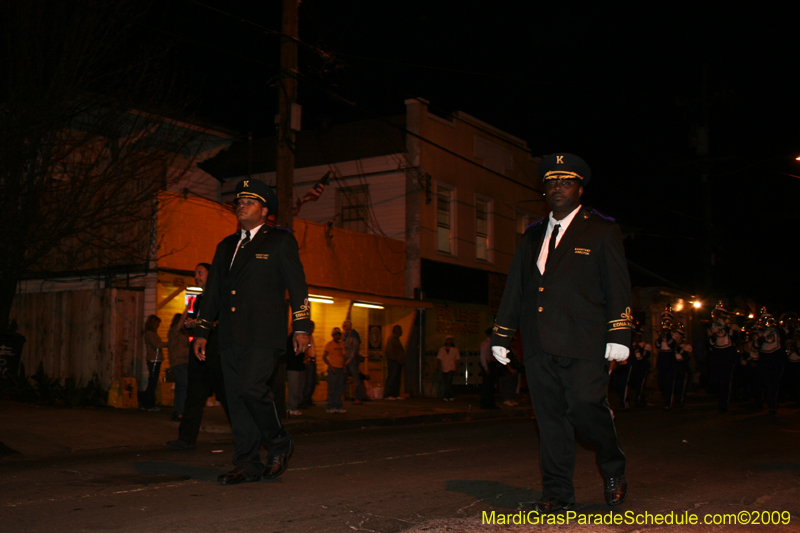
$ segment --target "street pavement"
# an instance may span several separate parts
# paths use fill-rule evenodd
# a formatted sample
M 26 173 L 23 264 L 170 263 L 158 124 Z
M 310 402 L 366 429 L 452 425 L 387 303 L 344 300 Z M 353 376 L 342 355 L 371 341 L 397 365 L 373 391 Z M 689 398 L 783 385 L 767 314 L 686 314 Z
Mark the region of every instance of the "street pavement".
M 108 449 L 159 446 L 178 438 L 178 423 L 170 420 L 170 407 L 159 413 L 135 409 L 95 408 L 64 408 L 0 400 L 0 455 L 20 454 L 24 456 L 37 456 Z M 282 422 L 292 434 L 345 430 L 367 427 L 377 427 L 501 418 L 529 417 L 533 414 L 529 403 L 517 407 L 488 410 L 478 409 L 478 395 L 467 395 L 450 402 L 429 398 L 410 398 L 403 400 L 385 400 L 365 401 L 361 406 L 345 402 L 346 413 L 329 414 L 325 412 L 324 402 L 303 410 L 303 415 L 290 417 Z M 230 427 L 221 407 L 206 407 L 198 443 L 230 441 L 231 437 Z
M 172 452 L 163 443 L 176 437 L 177 423 L 169 421 L 169 414 L 107 409 L 61 409 L 0 401 L 0 442 L 19 449 L 0 460 L 0 531 L 88 531 L 114 529 L 124 531 L 271 531 L 362 531 L 415 533 L 513 531 L 650 532 L 763 531 L 783 533 L 800 531 L 800 461 L 797 454 L 800 431 L 800 409 L 782 406 L 776 415 L 739 406 L 720 416 L 713 397 L 693 396 L 682 409 L 639 408 L 617 413 L 617 429 L 628 460 L 629 500 L 614 510 L 603 504 L 602 485 L 592 449 L 578 445 L 575 477 L 577 512 L 568 525 L 512 524 L 541 493 L 536 427 L 529 406 L 476 412 L 476 396 L 449 403 L 428 399 L 413 399 L 400 402 L 378 401 L 355 407 L 346 402 L 347 414 L 327 414 L 320 405 L 289 421 L 298 449 L 282 479 L 226 488 L 215 483 L 216 476 L 230 469 L 231 439 L 220 409 L 207 409 L 208 416 L 197 451 Z M 729 521 L 724 524 L 674 524 L 686 515 Z M 592 518 L 596 520 L 633 520 L 619 525 L 579 523 Z M 657 518 L 671 520 L 673 524 L 655 524 Z M 510 519 L 512 525 L 501 524 L 501 516 Z M 732 517 L 750 524 L 732 524 Z M 753 525 L 766 518 L 773 522 Z

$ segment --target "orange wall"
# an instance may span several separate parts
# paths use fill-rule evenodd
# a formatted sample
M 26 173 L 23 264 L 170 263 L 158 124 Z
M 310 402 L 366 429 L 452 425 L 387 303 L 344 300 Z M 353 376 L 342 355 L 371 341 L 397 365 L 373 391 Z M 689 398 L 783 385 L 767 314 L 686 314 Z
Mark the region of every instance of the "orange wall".
M 225 237 L 235 232 L 238 226 L 235 214 L 228 206 L 197 197 L 187 197 L 177 194 L 164 192 L 159 195 L 158 226 L 158 254 L 157 265 L 159 269 L 165 268 L 190 271 L 200 262 L 212 262 L 217 244 Z
M 293 225 L 308 284 L 342 290 L 403 298 L 405 273 L 405 244 L 401 241 L 333 227 L 329 236 L 325 225 L 297 219 Z M 158 234 L 159 244 L 157 265 L 159 269 L 172 269 L 192 271 L 198 262 L 211 262 L 217 244 L 225 237 L 237 230 L 236 216 L 227 206 L 206 200 L 163 192 L 159 197 Z
M 299 244 L 301 259 L 303 263 L 308 284 L 342 290 L 396 297 L 404 297 L 405 269 L 405 244 L 401 241 L 338 228 L 332 228 L 330 238 L 325 225 L 297 219 L 294 223 L 294 231 Z

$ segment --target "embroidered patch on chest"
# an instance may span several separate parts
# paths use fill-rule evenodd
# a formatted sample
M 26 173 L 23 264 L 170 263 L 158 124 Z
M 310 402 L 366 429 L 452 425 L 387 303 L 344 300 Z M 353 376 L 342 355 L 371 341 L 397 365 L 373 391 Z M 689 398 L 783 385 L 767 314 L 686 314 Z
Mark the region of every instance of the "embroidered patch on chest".
M 574 249 L 574 253 L 588 256 L 589 255 L 590 255 L 591 250 L 586 248 L 580 248 L 577 247 Z
M 269 254 L 255 254 L 255 258 L 258 259 L 265 259 L 265 260 L 269 258 Z

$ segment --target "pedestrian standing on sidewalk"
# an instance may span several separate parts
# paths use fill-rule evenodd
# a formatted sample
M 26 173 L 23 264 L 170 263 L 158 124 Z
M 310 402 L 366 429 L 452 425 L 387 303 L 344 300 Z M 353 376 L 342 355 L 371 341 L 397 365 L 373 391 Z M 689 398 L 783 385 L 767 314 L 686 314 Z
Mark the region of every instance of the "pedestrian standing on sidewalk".
M 332 340 L 327 343 L 323 355 L 323 360 L 326 364 L 328 374 L 327 378 L 328 388 L 326 411 L 328 413 L 345 413 L 346 411 L 342 406 L 342 402 L 345 374 L 345 351 L 344 346 L 341 341 L 342 335 L 340 328 L 336 327 L 332 331 Z
M 183 313 L 174 315 L 168 335 L 169 362 L 175 380 L 174 405 L 172 416 L 172 421 L 181 421 L 184 411 L 188 382 L 189 340 L 188 330 L 184 326 L 189 310 L 188 305 Z
M 158 334 L 157 330 L 161 323 L 161 319 L 154 315 L 150 315 L 146 320 L 144 333 L 146 352 L 146 361 L 149 374 L 147 387 L 145 391 L 143 405 L 139 408 L 153 412 L 161 412 L 160 408 L 156 406 L 156 401 L 155 392 L 159 377 L 161 365 L 163 360 L 162 348 L 167 347 L 168 343 L 162 340 Z
M 309 345 L 305 353 L 305 374 L 306 378 L 304 384 L 302 401 L 299 407 L 310 407 L 316 405 L 313 401 L 313 396 L 318 380 L 315 344 L 313 339 L 313 335 L 309 334 Z M 311 327 L 312 333 L 314 328 L 314 322 Z
M 487 328 L 485 333 L 486 337 L 482 342 L 480 346 L 480 361 L 483 374 L 483 380 L 481 389 L 480 404 L 480 408 L 485 410 L 500 409 L 496 404 L 495 393 L 495 388 L 499 371 L 499 365 L 492 353 L 491 346 L 492 348 L 492 328 Z
M 388 373 L 386 383 L 384 398 L 388 400 L 400 400 L 404 399 L 400 391 L 402 379 L 402 374 L 405 358 L 405 352 L 400 338 L 402 334 L 402 329 L 400 325 L 394 325 L 392 334 L 387 341 L 387 344 L 384 353 L 387 363 Z
M 445 339 L 445 343 L 440 349 L 437 356 L 437 363 L 443 375 L 443 398 L 445 402 L 455 401 L 452 383 L 460 362 L 460 353 L 457 347 L 455 346 L 453 337 L 449 335 Z
M 345 359 L 346 373 L 352 377 L 354 389 L 353 400 L 353 405 L 361 405 L 363 402 L 363 390 L 360 365 L 360 346 L 361 342 L 359 333 L 352 328 L 352 324 L 350 320 L 345 320 L 342 325 L 343 333 L 342 342 L 345 349 Z

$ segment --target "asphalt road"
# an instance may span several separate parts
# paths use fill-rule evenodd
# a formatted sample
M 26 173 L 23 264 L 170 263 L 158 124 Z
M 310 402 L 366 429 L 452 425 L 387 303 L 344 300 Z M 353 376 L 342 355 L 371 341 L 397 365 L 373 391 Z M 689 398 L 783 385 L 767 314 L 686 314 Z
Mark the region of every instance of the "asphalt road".
M 625 524 L 614 526 L 578 524 L 580 517 L 608 520 L 610 509 L 603 503 L 602 484 L 591 449 L 579 448 L 575 478 L 579 508 L 568 526 L 522 526 L 482 525 L 483 516 L 513 514 L 539 496 L 538 434 L 534 420 L 519 419 L 367 429 L 295 436 L 297 448 L 289 469 L 281 480 L 224 487 L 215 484 L 217 475 L 230 469 L 231 444 L 227 438 L 185 453 L 154 447 L 100 454 L 79 453 L 42 458 L 12 457 L 0 461 L 0 531 L 88 531 L 109 530 L 138 532 L 299 531 L 533 531 L 800 531 L 800 409 L 782 409 L 777 416 L 742 410 L 719 416 L 709 399 L 669 413 L 652 407 L 617 414 L 618 433 L 628 458 L 629 500 L 613 512 L 634 521 L 658 515 L 670 516 L 729 514 L 779 521 L 765 525 L 681 525 Z

